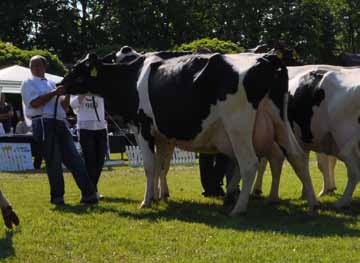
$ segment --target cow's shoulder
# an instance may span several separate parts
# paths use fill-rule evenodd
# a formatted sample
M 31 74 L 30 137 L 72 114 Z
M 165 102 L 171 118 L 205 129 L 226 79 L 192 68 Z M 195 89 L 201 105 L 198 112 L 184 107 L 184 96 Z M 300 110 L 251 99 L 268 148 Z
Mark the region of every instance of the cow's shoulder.
M 289 106 L 288 108 L 289 112 L 288 116 L 291 123 L 296 122 L 299 126 L 301 130 L 301 138 L 303 142 L 307 143 L 311 143 L 313 139 L 313 135 L 311 129 L 311 121 L 314 113 L 313 108 L 315 106 L 319 106 L 324 101 L 325 97 L 325 93 L 324 89 L 319 86 L 321 82 L 327 72 L 327 70 L 319 70 L 310 71 L 300 77 L 297 83 L 298 86 L 294 89 L 292 94 L 289 99 Z

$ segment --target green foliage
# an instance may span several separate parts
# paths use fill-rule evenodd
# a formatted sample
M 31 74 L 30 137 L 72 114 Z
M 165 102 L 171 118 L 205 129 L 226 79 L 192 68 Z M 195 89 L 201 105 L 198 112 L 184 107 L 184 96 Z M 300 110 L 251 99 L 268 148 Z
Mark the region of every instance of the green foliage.
M 48 61 L 49 65 L 47 72 L 59 75 L 64 75 L 66 71 L 66 68 L 56 55 L 53 54 L 46 50 L 35 49 L 31 50 L 23 50 L 9 43 L 5 43 L 0 41 L 0 67 L 3 68 L 8 66 L 17 65 L 28 67 L 29 61 L 31 57 L 37 55 L 41 55 L 45 57 Z
M 0 5 L 0 39 L 22 48 L 31 49 L 36 48 L 49 50 L 53 53 L 58 54 L 61 60 L 67 63 L 72 63 L 92 50 L 104 50 L 111 46 L 129 45 L 141 50 L 163 50 L 178 47 L 183 43 L 189 43 L 196 39 L 216 38 L 237 43 L 247 49 L 263 43 L 272 46 L 283 39 L 289 47 L 295 48 L 306 63 L 328 63 L 334 61 L 334 56 L 344 52 L 360 52 L 360 0 L 295 0 L 283 1 L 271 0 L 243 1 L 225 0 L 122 0 L 60 0 L 56 1 L 42 0 L 17 1 L 9 0 L 1 0 Z
M 280 203 L 272 206 L 265 200 L 250 200 L 248 214 L 230 218 L 223 209 L 221 200 L 202 197 L 198 166 L 177 166 L 170 169 L 168 179 L 171 195 L 167 203 L 161 202 L 148 209 L 138 209 L 143 196 L 145 180 L 143 168 L 116 167 L 112 172 L 105 168 L 100 179 L 99 190 L 106 198 L 97 205 L 90 207 L 79 204 L 80 192 L 70 174 L 66 172 L 65 179 L 66 191 L 65 196 L 66 206 L 56 207 L 49 204 L 49 188 L 46 173 L 28 174 L 0 173 L 1 190 L 6 194 L 21 219 L 20 227 L 12 231 L 7 231 L 0 217 L 0 261 L 10 263 L 24 262 L 28 263 L 97 262 L 109 263 L 118 262 L 250 262 L 254 263 L 275 262 L 327 263 L 332 262 L 360 262 L 360 245 L 359 188 L 354 192 L 355 202 L 346 213 L 337 212 L 330 207 L 340 195 L 320 198 L 323 205 L 316 216 L 311 217 L 307 215 L 307 202 L 300 199 L 302 186 L 290 167 L 287 163 L 283 169 L 280 188 Z M 346 169 L 340 162 L 336 168 L 338 194 L 343 192 L 347 178 Z M 316 166 L 316 162 L 313 158 L 309 165 L 316 192 L 320 191 L 322 178 Z M 264 178 L 264 194 L 268 195 L 271 177 L 268 170 Z
M 178 51 L 188 51 L 197 52 L 200 48 L 205 48 L 211 51 L 212 52 L 216 52 L 225 54 L 228 53 L 239 53 L 244 51 L 244 48 L 239 46 L 236 44 L 230 41 L 225 41 L 215 38 L 209 39 L 211 38 L 202 38 L 204 39 L 199 39 L 189 43 L 181 44 L 180 46 L 176 46 L 174 49 Z

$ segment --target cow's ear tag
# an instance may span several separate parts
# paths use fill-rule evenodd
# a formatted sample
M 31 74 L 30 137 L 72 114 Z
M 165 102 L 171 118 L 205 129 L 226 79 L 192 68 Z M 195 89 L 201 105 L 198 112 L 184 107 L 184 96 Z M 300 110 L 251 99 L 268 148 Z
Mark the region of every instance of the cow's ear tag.
M 279 59 L 283 59 L 283 53 L 279 50 L 278 49 L 275 53 L 275 54 Z
M 93 77 L 97 77 L 98 72 L 97 71 L 96 67 L 93 67 L 90 72 L 90 76 Z

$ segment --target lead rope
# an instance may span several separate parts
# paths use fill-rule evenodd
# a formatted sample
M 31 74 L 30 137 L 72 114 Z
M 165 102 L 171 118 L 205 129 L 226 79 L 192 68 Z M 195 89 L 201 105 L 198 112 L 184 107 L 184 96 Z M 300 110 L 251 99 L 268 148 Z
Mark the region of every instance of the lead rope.
M 127 141 L 128 141 L 131 146 L 135 146 L 135 145 L 129 138 L 126 134 L 126 133 L 122 131 L 122 130 L 116 122 L 112 117 L 106 110 L 105 112 L 107 116 L 114 124 L 118 130 L 120 134 L 120 135 L 124 136 Z
M 100 121 L 99 115 L 98 114 L 97 107 L 95 106 L 97 106 L 95 102 L 95 98 L 96 97 L 92 96 L 93 107 L 95 111 L 96 115 L 98 121 Z
M 54 153 L 55 145 L 56 133 L 56 129 L 57 121 L 56 123 L 57 110 L 57 106 L 60 95 L 57 95 L 55 100 L 54 113 L 54 131 L 52 139 L 51 146 L 50 156 L 53 156 L 52 160 L 53 158 L 54 160 Z

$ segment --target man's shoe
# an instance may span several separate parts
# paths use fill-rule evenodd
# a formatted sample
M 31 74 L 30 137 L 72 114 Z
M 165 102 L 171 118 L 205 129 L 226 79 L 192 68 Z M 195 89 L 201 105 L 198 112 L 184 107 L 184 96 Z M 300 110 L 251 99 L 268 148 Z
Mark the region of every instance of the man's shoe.
M 83 196 L 80 201 L 81 204 L 97 204 L 99 200 L 98 195 L 97 197 L 97 193 L 94 194 L 89 196 Z
M 203 196 L 208 197 L 224 197 L 225 195 L 225 193 L 222 188 L 220 188 L 214 191 L 204 191 L 202 194 Z
M 65 203 L 63 197 L 54 197 L 56 198 L 51 198 L 51 204 L 58 205 L 65 205 Z

